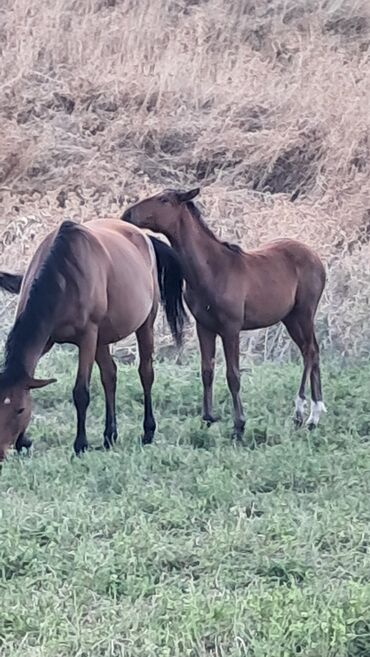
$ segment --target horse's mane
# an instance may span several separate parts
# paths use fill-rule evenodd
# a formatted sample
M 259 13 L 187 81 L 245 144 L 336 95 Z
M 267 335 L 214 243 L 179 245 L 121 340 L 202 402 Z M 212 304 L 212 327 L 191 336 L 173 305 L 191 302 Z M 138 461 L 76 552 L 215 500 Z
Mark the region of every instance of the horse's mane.
M 27 349 L 36 342 L 41 327 L 52 325 L 53 320 L 64 291 L 63 279 L 67 285 L 76 286 L 75 275 L 76 269 L 79 270 L 79 265 L 71 250 L 71 239 L 75 233 L 84 233 L 80 225 L 70 221 L 65 221 L 61 225 L 41 266 L 31 286 L 26 304 L 23 310 L 16 320 L 8 336 L 5 346 L 5 358 L 3 370 L 0 374 L 0 388 L 18 383 L 26 374 L 24 362 Z
M 237 245 L 229 242 L 220 240 L 217 237 L 208 226 L 202 217 L 201 213 L 199 209 L 192 201 L 187 201 L 186 205 L 192 216 L 195 218 L 206 234 L 214 240 L 221 244 L 229 250 L 235 253 L 239 254 L 243 252 L 241 248 Z

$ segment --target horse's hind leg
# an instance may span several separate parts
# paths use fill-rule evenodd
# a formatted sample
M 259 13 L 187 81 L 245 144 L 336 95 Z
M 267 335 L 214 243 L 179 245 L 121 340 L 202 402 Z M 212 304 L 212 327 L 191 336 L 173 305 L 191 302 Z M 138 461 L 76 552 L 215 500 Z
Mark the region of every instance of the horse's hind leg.
M 109 449 L 117 439 L 116 411 L 115 406 L 117 373 L 117 367 L 110 353 L 109 345 L 98 345 L 95 359 L 99 367 L 101 380 L 105 395 L 106 409 L 106 414 L 104 436 L 104 448 Z
M 138 344 L 140 361 L 139 366 L 139 373 L 144 393 L 144 423 L 143 421 L 144 433 L 142 440 L 142 444 L 149 444 L 153 441 L 156 425 L 152 407 L 152 398 L 151 391 L 154 380 L 153 361 L 154 342 L 153 341 L 153 326 L 155 313 L 151 313 L 143 325 L 136 331 L 136 335 Z
M 310 373 L 311 365 L 311 354 L 308 348 L 309 342 L 309 335 L 310 331 L 306 331 L 302 328 L 299 314 L 293 312 L 283 322 L 285 325 L 290 336 L 299 348 L 303 357 L 304 367 L 301 381 L 295 403 L 295 408 L 294 421 L 297 426 L 301 426 L 303 424 L 304 416 L 304 408 L 306 403 L 305 390 L 307 379 Z
M 73 398 L 77 413 L 77 433 L 74 445 L 74 450 L 77 455 L 89 448 L 86 435 L 86 412 L 90 401 L 89 388 L 92 369 L 95 358 L 97 345 L 97 327 L 92 327 L 89 331 L 85 333 L 79 344 L 79 359 L 78 370 L 75 385 L 73 391 Z
M 304 368 L 301 382 L 296 399 L 294 420 L 297 425 L 302 426 L 304 417 L 303 414 L 305 402 L 305 388 L 308 376 L 311 378 L 311 391 L 312 399 L 310 416 L 307 422 L 309 428 L 317 427 L 321 412 L 325 409 L 322 398 L 320 378 L 319 355 L 319 348 L 315 336 L 313 322 L 313 318 L 308 318 L 308 314 L 294 309 L 283 321 L 287 329 L 289 334 L 301 351 L 304 363 Z
M 312 338 L 313 344 L 312 350 L 313 352 L 311 372 L 311 394 L 312 398 L 310 415 L 307 421 L 307 425 L 309 429 L 313 429 L 318 425 L 321 413 L 326 411 L 322 396 L 322 394 L 320 364 L 319 347 L 314 332 Z

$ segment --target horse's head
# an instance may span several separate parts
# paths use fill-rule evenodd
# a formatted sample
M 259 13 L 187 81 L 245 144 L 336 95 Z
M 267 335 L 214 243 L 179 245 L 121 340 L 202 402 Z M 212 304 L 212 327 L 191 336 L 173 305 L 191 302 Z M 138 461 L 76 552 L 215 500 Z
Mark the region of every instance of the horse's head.
M 196 197 L 199 193 L 199 187 L 188 191 L 166 190 L 156 195 L 139 202 L 126 210 L 122 216 L 122 220 L 129 222 L 141 228 L 148 229 L 158 232 L 170 237 L 174 232 L 180 220 L 184 205 Z
M 0 375 L 0 462 L 4 459 L 7 449 L 14 444 L 19 436 L 24 433 L 29 423 L 31 416 L 31 397 L 30 393 L 31 389 L 40 388 L 52 383 L 55 379 L 39 380 L 32 377 L 26 376 L 16 383 L 12 383 L 6 380 L 5 375 Z

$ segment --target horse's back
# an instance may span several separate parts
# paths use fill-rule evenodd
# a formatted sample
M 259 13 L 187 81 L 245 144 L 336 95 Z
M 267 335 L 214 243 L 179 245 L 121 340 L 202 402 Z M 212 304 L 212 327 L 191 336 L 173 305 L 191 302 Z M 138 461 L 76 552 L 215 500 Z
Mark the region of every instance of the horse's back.
M 313 276 L 325 283 L 325 269 L 323 263 L 317 253 L 310 247 L 298 240 L 285 238 L 278 238 L 262 245 L 255 249 L 243 253 L 246 264 L 254 270 L 264 269 L 268 272 L 272 272 L 275 267 L 281 268 L 285 271 L 288 278 L 300 279 L 309 276 Z
M 244 281 L 244 294 L 245 300 L 243 328 L 258 328 L 272 325 L 288 315 L 296 304 L 309 305 L 316 308 L 325 284 L 325 269 L 318 255 L 309 247 L 297 240 L 289 239 L 277 239 L 263 245 L 256 249 L 244 252 L 242 258 L 244 265 L 240 271 L 243 275 Z
M 121 250 L 132 250 L 132 246 L 135 246 L 138 252 L 137 257 L 140 262 L 139 254 L 150 266 L 155 262 L 154 254 L 149 240 L 145 233 L 140 229 L 134 226 L 118 220 L 110 219 L 96 219 L 85 223 L 83 226 L 94 234 L 102 244 L 110 244 L 110 248 Z
M 322 263 L 319 257 L 312 248 L 299 240 L 288 238 L 276 238 L 252 250 L 245 252 L 247 254 L 255 254 L 264 253 L 273 255 L 274 253 L 279 254 L 283 254 L 287 257 L 294 260 L 298 259 L 300 260 L 307 259 Z

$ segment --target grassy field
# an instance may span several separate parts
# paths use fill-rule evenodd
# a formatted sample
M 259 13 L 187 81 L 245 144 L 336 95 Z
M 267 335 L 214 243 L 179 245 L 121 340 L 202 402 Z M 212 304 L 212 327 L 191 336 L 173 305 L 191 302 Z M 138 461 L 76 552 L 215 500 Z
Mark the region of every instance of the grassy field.
M 252 657 L 367 657 L 370 653 L 370 472 L 369 449 L 370 367 L 324 365 L 324 381 L 328 411 L 317 433 L 293 430 L 290 418 L 301 367 L 295 364 L 255 366 L 243 379 L 243 397 L 248 404 L 247 444 L 236 448 L 229 441 L 231 422 L 229 398 L 220 369 L 216 384 L 216 404 L 223 420 L 207 431 L 199 421 L 200 383 L 197 359 L 177 367 L 167 362 L 157 363 L 154 399 L 159 428 L 155 445 L 143 449 L 138 442 L 142 420 L 141 391 L 135 366 L 119 367 L 119 443 L 112 453 L 92 451 L 80 459 L 71 459 L 75 414 L 70 399 L 76 357 L 69 351 L 58 349 L 42 361 L 41 373 L 56 374 L 59 382 L 36 394 L 31 434 L 35 441 L 32 457 L 9 456 L 0 479 L 0 654 L 9 657 L 201 657 L 205 656 Z M 103 398 L 95 372 L 88 426 L 92 445 L 102 444 Z

